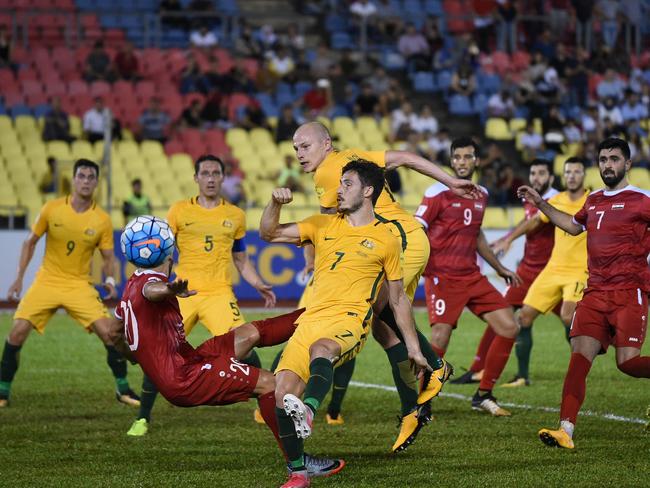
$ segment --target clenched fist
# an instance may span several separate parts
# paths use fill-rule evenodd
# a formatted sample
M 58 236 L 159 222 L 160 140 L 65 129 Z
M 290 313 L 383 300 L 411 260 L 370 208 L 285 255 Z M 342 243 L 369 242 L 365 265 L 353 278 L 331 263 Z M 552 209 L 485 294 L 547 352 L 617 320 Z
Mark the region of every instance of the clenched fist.
M 293 199 L 292 191 L 287 188 L 278 188 L 273 190 L 272 194 L 272 198 L 274 202 L 282 205 L 290 203 Z

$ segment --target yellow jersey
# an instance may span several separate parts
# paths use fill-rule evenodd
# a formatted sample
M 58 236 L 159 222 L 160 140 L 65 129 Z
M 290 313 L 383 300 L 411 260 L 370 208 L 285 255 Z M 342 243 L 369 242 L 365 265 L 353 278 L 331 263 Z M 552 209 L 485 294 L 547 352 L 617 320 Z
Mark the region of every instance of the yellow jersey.
M 46 243 L 44 259 L 37 276 L 38 279 L 62 281 L 78 281 L 89 282 L 93 254 L 96 248 L 103 250 L 113 250 L 113 231 L 110 216 L 93 202 L 90 208 L 83 212 L 76 212 L 71 205 L 72 196 L 66 196 L 49 201 L 42 208 L 32 228 L 32 232 L 39 237 L 46 233 Z
M 321 207 L 330 208 L 337 208 L 337 191 L 340 185 L 340 180 L 343 167 L 349 162 L 356 159 L 365 159 L 385 169 L 385 151 L 366 151 L 355 149 L 330 152 L 317 169 L 314 175 L 314 185 Z M 381 221 L 397 221 L 406 233 L 422 228 L 421 224 L 416 221 L 412 214 L 403 209 L 395 199 L 390 190 L 386 182 L 375 206 L 375 212 Z
M 213 294 L 220 294 L 226 291 L 232 291 L 232 268 L 233 264 L 232 251 L 234 241 L 243 238 L 246 232 L 245 214 L 241 209 L 222 199 L 220 204 L 211 209 L 203 208 L 198 202 L 196 197 L 175 203 L 169 210 L 167 220 L 174 233 L 179 253 L 179 261 L 175 272 L 180 278 L 188 280 L 190 288 L 204 295 Z
M 553 269 L 560 272 L 581 273 L 587 273 L 587 235 L 586 231 L 576 236 L 569 234 L 557 226 L 555 227 L 554 244 L 552 253 L 546 266 L 547 269 Z M 573 202 L 569 197 L 568 192 L 561 192 L 550 198 L 547 202 L 559 210 L 571 215 L 574 215 L 583 207 L 589 193 L 586 189 L 584 195 L 579 199 Z M 549 218 L 544 214 L 540 212 L 540 219 L 545 223 L 549 222 Z
M 375 300 L 383 279 L 398 280 L 403 278 L 401 245 L 398 239 L 378 219 L 367 225 L 357 227 L 351 226 L 344 215 L 315 215 L 297 223 L 302 244 L 311 242 L 315 247 L 313 294 L 304 313 L 300 317 L 299 322 L 310 319 L 320 319 L 346 315 L 363 319 L 370 314 L 370 307 Z

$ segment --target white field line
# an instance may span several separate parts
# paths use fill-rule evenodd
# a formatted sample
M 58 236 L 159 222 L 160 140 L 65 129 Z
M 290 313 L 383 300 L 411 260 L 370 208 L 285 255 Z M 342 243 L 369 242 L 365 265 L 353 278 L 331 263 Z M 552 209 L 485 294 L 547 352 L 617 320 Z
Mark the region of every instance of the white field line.
M 585 410 L 580 411 L 580 416 L 594 417 L 602 419 L 628 423 L 640 424 L 644 424 L 648 421 L 646 419 L 626 417 L 609 413 L 602 413 Z M 559 408 L 555 407 L 538 406 L 525 404 L 509 403 L 499 402 L 502 406 L 507 407 L 547 412 L 552 413 L 559 413 Z M 356 381 L 351 381 L 349 385 L 361 388 L 382 390 L 385 391 L 396 392 L 396 388 L 393 386 L 360 382 Z M 439 397 L 450 398 L 470 402 L 472 398 L 469 396 L 454 393 L 440 392 Z

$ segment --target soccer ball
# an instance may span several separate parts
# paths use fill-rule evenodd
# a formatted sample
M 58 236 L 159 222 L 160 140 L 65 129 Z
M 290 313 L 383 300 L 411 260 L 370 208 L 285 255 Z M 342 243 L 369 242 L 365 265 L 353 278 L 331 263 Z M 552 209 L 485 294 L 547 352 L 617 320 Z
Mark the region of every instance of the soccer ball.
M 149 215 L 143 215 L 137 217 L 127 224 L 121 236 L 120 242 L 122 252 L 128 261 L 139 267 L 146 268 L 151 268 L 161 265 L 165 258 L 173 253 L 175 242 L 174 236 L 166 220 L 157 218 Z

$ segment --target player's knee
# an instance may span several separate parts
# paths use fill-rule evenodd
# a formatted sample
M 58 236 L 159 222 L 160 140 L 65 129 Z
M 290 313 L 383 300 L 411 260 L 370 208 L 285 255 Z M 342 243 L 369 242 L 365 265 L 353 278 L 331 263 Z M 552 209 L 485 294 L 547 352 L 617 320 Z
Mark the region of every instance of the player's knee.
M 523 328 L 529 328 L 532 326 L 534 319 L 533 315 L 526 310 L 527 309 L 522 309 L 519 313 L 517 317 L 517 321 L 519 325 Z
M 257 384 L 255 389 L 257 394 L 262 395 L 266 394 L 275 390 L 276 385 L 275 378 L 273 374 L 265 370 L 261 370 L 258 379 Z
M 378 319 L 373 320 L 371 331 L 374 339 L 385 349 L 392 346 L 396 344 L 399 340 L 391 329 L 382 321 Z
M 331 360 L 340 354 L 340 346 L 333 341 L 317 341 L 312 344 L 309 351 L 310 355 L 310 360 L 318 358 L 325 358 Z
M 18 346 L 22 345 L 26 340 L 33 327 L 29 321 L 22 319 L 15 320 L 11 330 L 10 331 L 7 338 L 8 342 L 13 345 Z
M 565 326 L 570 326 L 571 323 L 573 318 L 573 311 L 569 312 L 566 312 L 562 311 L 560 315 L 560 317 Z

